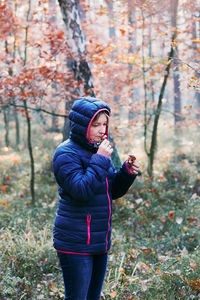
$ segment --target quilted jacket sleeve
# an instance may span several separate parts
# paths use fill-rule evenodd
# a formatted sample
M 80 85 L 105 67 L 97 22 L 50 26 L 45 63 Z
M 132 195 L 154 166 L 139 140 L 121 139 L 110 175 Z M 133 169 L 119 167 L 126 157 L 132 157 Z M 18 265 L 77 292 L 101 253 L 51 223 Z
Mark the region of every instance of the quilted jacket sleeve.
M 92 199 L 93 195 L 94 197 L 95 188 L 99 183 L 107 177 L 109 166 L 110 168 L 110 159 L 98 154 L 94 154 L 92 155 L 86 170 L 82 167 L 80 155 L 73 151 L 58 152 L 54 154 L 53 165 L 54 172 L 57 182 L 61 188 L 69 194 L 73 198 L 78 201 L 86 202 Z
M 112 187 L 112 198 L 115 199 L 116 199 L 123 196 L 128 190 L 129 188 L 132 184 L 137 176 L 138 175 L 133 175 L 128 172 L 125 162 L 124 163 L 118 171 L 115 171 L 113 178 Z

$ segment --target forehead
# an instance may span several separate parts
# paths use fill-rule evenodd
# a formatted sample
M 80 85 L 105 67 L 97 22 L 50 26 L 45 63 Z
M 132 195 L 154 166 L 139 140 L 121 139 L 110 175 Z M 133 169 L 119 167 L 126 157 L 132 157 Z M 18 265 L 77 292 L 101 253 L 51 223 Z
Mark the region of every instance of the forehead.
M 95 122 L 101 122 L 99 123 L 103 122 L 107 122 L 108 120 L 108 116 L 107 118 L 106 114 L 100 114 L 95 120 L 94 119 L 92 123 Z

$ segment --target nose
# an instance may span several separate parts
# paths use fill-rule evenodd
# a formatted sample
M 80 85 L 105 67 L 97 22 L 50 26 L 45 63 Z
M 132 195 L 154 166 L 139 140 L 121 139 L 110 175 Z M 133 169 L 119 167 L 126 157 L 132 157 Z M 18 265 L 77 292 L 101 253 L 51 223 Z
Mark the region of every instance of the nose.
M 99 130 L 100 133 L 103 134 L 105 133 L 105 126 L 101 126 Z

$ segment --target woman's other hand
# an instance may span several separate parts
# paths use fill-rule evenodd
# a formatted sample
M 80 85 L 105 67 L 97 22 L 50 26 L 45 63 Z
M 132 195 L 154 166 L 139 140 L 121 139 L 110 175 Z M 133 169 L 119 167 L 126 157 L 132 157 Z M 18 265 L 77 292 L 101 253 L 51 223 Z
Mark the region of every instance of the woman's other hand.
M 107 139 L 104 139 L 99 146 L 97 153 L 101 155 L 103 155 L 110 158 L 111 155 L 113 151 L 113 149 L 110 143 Z
M 139 164 L 136 161 L 136 157 L 133 155 L 129 155 L 129 156 L 126 162 L 126 166 L 129 172 L 130 173 L 134 175 L 138 175 L 139 168 Z

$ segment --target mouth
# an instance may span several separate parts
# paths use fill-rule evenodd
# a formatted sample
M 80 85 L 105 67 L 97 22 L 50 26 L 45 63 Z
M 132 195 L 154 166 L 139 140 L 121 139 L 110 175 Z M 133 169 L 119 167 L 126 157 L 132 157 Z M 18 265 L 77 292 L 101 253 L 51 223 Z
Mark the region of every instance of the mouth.
M 96 137 L 92 139 L 91 140 L 91 141 L 96 142 L 101 142 L 102 141 L 102 137 Z

